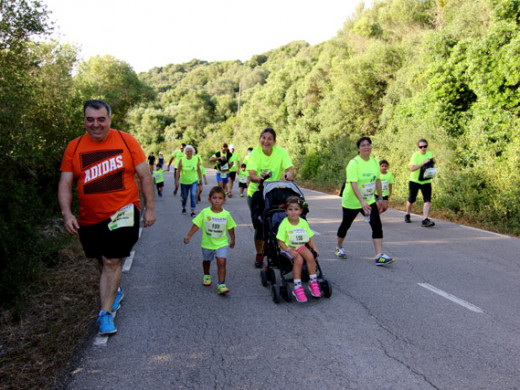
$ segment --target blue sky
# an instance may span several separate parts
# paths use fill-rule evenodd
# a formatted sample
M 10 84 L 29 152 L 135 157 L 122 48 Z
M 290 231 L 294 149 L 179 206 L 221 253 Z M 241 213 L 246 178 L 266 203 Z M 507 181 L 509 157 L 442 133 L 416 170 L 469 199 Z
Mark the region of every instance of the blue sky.
M 357 0 L 264 0 L 260 1 L 240 0 L 147 0 L 143 1 L 127 0 L 42 0 L 51 12 L 51 18 L 56 24 L 55 38 L 62 42 L 73 42 L 79 47 L 81 58 L 85 60 L 92 56 L 109 54 L 130 64 L 138 72 L 172 63 L 183 63 L 195 58 L 210 61 L 239 59 L 246 62 L 253 54 L 260 54 L 295 40 L 304 40 L 313 45 L 334 37 L 361 1 Z

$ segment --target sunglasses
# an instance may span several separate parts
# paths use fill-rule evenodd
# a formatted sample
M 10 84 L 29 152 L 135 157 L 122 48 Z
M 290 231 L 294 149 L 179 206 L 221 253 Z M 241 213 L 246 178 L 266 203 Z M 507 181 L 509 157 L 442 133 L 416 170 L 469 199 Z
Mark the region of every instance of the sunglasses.
M 422 145 L 418 146 L 420 149 L 424 149 L 428 147 L 428 145 Z

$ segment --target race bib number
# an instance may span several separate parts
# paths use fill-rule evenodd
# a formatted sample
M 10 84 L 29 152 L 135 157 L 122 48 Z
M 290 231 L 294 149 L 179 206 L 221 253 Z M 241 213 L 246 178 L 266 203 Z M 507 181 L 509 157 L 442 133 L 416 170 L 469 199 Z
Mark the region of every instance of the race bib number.
M 382 190 L 383 194 L 387 194 L 389 191 L 389 182 L 387 181 L 383 181 L 382 184 Z
M 222 173 L 221 171 L 220 175 L 221 179 L 226 179 L 228 175 L 226 174 L 228 173 Z
M 370 182 L 372 183 L 361 184 L 360 192 L 362 196 L 365 201 L 369 201 L 373 196 L 375 192 L 376 187 L 376 183 L 374 182 Z
M 221 164 L 220 166 L 221 170 L 229 170 L 229 164 L 226 162 L 225 164 Z
M 226 232 L 227 218 L 208 216 L 206 220 L 205 227 L 205 232 L 208 237 L 215 238 L 220 238 L 224 236 Z
M 309 238 L 306 230 L 302 228 L 295 228 L 297 229 L 292 229 L 287 232 L 288 233 L 289 241 L 289 246 L 296 249 L 306 244 L 309 240 Z
M 134 226 L 134 204 L 130 204 L 125 206 L 119 210 L 113 215 L 110 218 L 111 221 L 107 224 L 110 231 L 116 230 L 116 229 L 124 227 L 130 227 Z
M 240 176 L 239 178 L 239 182 L 242 183 L 247 183 L 247 176 Z

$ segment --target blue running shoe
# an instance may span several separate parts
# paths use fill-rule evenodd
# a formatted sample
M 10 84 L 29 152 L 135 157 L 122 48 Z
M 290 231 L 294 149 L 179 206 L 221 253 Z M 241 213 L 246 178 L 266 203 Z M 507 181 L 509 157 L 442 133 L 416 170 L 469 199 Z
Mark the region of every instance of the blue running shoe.
M 104 335 L 116 334 L 117 330 L 115 326 L 113 316 L 110 312 L 106 311 L 102 311 L 97 320 L 97 322 L 99 325 L 99 335 L 103 336 Z
M 375 260 L 376 265 L 379 266 L 393 263 L 395 260 L 392 258 L 383 253 L 378 257 Z
M 112 313 L 117 311 L 121 307 L 120 303 L 124 297 L 124 293 L 120 286 L 119 286 L 111 311 Z
M 337 248 L 335 251 L 336 256 L 340 259 L 347 259 L 347 256 L 343 248 Z

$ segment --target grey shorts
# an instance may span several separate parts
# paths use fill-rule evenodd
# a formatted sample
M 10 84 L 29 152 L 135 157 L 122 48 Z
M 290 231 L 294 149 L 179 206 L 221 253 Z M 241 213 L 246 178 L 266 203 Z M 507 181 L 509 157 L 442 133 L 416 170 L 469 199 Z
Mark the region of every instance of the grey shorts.
M 203 261 L 213 261 L 215 257 L 222 258 L 227 258 L 227 255 L 229 246 L 225 246 L 215 250 L 202 248 L 203 257 Z

